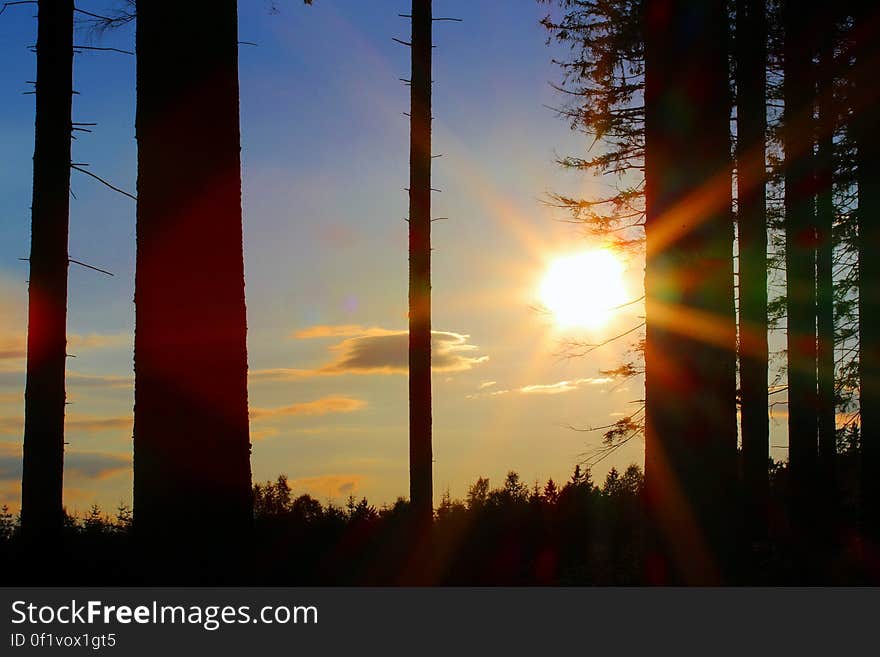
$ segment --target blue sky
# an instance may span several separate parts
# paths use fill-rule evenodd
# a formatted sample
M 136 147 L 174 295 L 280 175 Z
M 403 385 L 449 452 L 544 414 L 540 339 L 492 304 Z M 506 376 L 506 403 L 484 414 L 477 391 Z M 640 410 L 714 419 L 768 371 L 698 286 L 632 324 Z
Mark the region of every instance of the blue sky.
M 286 472 L 297 490 L 342 503 L 350 492 L 384 504 L 407 492 L 406 376 L 393 366 L 369 368 L 354 357 L 382 342 L 393 343 L 406 324 L 406 195 L 408 151 L 408 90 L 397 78 L 408 77 L 408 50 L 391 39 L 408 37 L 407 0 L 317 0 L 312 8 L 287 0 L 275 14 L 267 0 L 240 1 L 240 40 L 259 44 L 240 48 L 243 194 L 254 478 L 259 481 Z M 539 20 L 548 9 L 532 0 L 436 0 L 435 15 L 462 17 L 464 22 L 435 25 L 434 78 L 434 164 L 434 215 L 450 218 L 434 224 L 434 324 L 447 368 L 434 374 L 435 500 L 448 488 L 457 497 L 480 475 L 498 482 L 512 468 L 528 481 L 564 478 L 601 436 L 569 428 L 608 424 L 633 409 L 643 392 L 640 379 L 623 384 L 604 380 L 598 371 L 618 363 L 625 341 L 577 360 L 559 357 L 565 339 L 603 339 L 637 323 L 638 306 L 620 314 L 601 329 L 571 334 L 533 310 L 542 274 L 552 258 L 597 246 L 542 201 L 550 190 L 587 195 L 599 189 L 595 180 L 558 169 L 554 153 L 583 153 L 588 144 L 545 106 L 561 103 L 548 83 L 559 78 Z M 70 274 L 69 331 L 71 338 L 69 377 L 67 506 L 81 510 L 94 501 L 108 508 L 129 500 L 135 202 L 73 171 L 70 256 L 114 272 L 112 278 L 73 265 Z M 15 354 L 25 329 L 27 264 L 16 259 L 28 255 L 34 96 L 22 94 L 34 78 L 36 25 L 31 7 L 9 9 L 0 18 L 0 135 L 5 151 L 0 163 L 0 339 L 6 355 L 0 363 L 0 498 L 17 507 L 23 360 Z M 99 124 L 74 142 L 74 159 L 125 190 L 135 192 L 136 171 L 134 58 L 117 52 L 76 55 L 74 120 Z M 133 50 L 134 25 L 99 38 L 82 30 L 75 41 Z M 637 439 L 595 469 L 598 478 L 611 466 L 642 461 L 643 443 Z M 641 262 L 628 262 L 624 281 L 633 298 L 641 296 Z M 79 7 L 100 13 L 111 10 L 114 3 L 81 0 Z

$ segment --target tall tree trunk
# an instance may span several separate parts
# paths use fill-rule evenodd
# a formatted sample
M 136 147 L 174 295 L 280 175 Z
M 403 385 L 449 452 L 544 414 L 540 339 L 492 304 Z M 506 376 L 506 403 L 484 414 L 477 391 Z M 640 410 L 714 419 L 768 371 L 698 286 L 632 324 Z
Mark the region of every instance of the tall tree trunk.
M 784 103 L 783 144 L 785 153 L 784 170 L 784 198 L 786 255 L 788 411 L 789 452 L 793 519 L 796 528 L 805 529 L 809 524 L 813 507 L 817 452 L 816 286 L 815 189 L 813 153 L 814 123 L 813 119 L 814 89 L 812 58 L 813 52 L 810 28 L 811 15 L 799 1 L 785 0 L 783 4 L 784 44 L 784 76 L 783 91 Z
M 431 81 L 432 55 L 432 0 L 412 0 L 412 43 L 409 220 L 409 397 L 410 429 L 410 497 L 415 513 L 423 522 L 430 521 L 433 514 L 432 489 L 432 417 L 431 384 Z
M 834 53 L 836 15 L 830 3 L 826 3 L 820 14 L 825 31 L 819 37 L 817 80 L 816 90 L 817 100 L 816 203 L 816 276 L 818 439 L 819 474 L 821 478 L 823 494 L 821 502 L 825 510 L 824 516 L 830 520 L 836 501 L 836 449 L 834 333 L 833 230 L 835 212 L 833 199 L 834 157 L 834 135 L 836 124 L 834 93 L 835 64 Z
M 73 57 L 73 0 L 39 0 L 38 11 L 36 109 L 28 322 L 22 489 L 22 530 L 25 536 L 49 544 L 60 535 L 64 517 L 62 498 L 64 436 L 69 203 L 70 184 Z
M 880 56 L 878 49 L 878 9 L 875 2 L 856 0 L 854 34 L 856 50 L 855 85 L 855 102 L 852 130 L 857 146 L 857 161 L 859 254 L 860 411 L 861 415 L 862 495 L 863 516 L 867 530 L 875 541 L 880 540 L 880 132 L 880 91 L 876 79 Z
M 735 367 L 736 357 L 732 249 L 731 172 L 727 51 L 727 19 L 724 0 L 647 0 L 646 5 L 646 290 L 646 490 L 648 509 L 661 535 L 660 547 L 649 563 L 656 569 L 649 576 L 661 580 L 664 571 L 673 579 L 694 583 L 714 583 L 728 576 L 731 539 L 736 452 Z
M 143 1 L 137 5 L 137 104 L 138 176 L 135 363 L 134 483 L 135 530 L 148 541 L 158 541 L 157 559 L 174 559 L 181 568 L 198 567 L 209 577 L 214 577 L 212 557 L 220 559 L 246 537 L 252 522 L 252 506 L 247 391 L 246 319 L 242 235 L 237 24 L 236 0 L 194 0 L 183 3 Z M 179 555 L 169 550 L 190 550 Z
M 749 533 L 752 538 L 761 537 L 766 530 L 768 490 L 769 432 L 768 397 L 767 240 L 765 143 L 766 133 L 766 100 L 767 28 L 765 0 L 736 0 L 737 166 L 739 269 L 739 303 L 741 414 L 744 495 Z

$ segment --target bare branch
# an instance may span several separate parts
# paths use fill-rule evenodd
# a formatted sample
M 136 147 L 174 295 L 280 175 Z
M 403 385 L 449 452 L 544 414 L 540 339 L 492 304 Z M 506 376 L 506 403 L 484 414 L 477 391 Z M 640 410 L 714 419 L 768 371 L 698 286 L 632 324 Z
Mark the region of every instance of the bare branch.
M 68 262 L 70 263 L 79 265 L 85 268 L 89 269 L 105 274 L 109 276 L 114 276 L 114 274 L 108 271 L 88 264 L 74 259 L 72 258 L 68 258 Z
M 73 47 L 75 52 L 77 51 L 86 50 L 97 51 L 116 52 L 134 56 L 135 52 L 117 48 L 111 47 L 98 47 L 79 45 L 74 45 Z
M 2 14 L 8 7 L 17 5 L 32 4 L 38 4 L 36 0 L 18 0 L 20 1 L 6 2 L 0 8 L 0 14 Z
M 74 164 L 71 164 L 71 168 L 87 175 L 95 179 L 111 189 L 136 201 L 137 201 L 137 197 L 117 187 L 100 177 Z

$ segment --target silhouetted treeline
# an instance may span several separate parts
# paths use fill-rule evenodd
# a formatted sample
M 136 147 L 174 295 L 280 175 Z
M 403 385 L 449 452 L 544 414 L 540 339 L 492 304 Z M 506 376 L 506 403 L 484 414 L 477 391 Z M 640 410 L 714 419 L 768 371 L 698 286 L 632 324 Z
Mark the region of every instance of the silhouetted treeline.
M 877 121 L 880 93 L 871 76 L 878 60 L 877 2 L 804 3 L 793 0 L 606 0 L 537 0 L 552 7 L 542 23 L 559 49 L 561 117 L 599 149 L 558 159 L 563 167 L 605 178 L 601 193 L 582 198 L 553 194 L 551 199 L 591 232 L 627 251 L 645 248 L 645 334 L 632 347 L 637 357 L 608 372 L 619 377 L 645 376 L 645 405 L 606 432 L 606 452 L 643 432 L 649 508 L 657 521 L 657 582 L 722 583 L 742 566 L 731 551 L 741 541 L 761 542 L 767 532 L 766 467 L 770 448 L 768 406 L 787 403 L 791 533 L 800 536 L 799 567 L 809 573 L 820 543 L 837 531 L 838 425 L 861 424 L 861 532 L 877 546 L 880 533 L 880 413 L 880 344 L 878 325 L 880 266 L 873 255 L 880 245 Z M 770 354 L 767 331 L 785 327 L 784 353 Z M 736 504 L 746 504 L 748 524 L 730 523 Z M 734 462 L 738 436 L 745 457 Z M 737 437 L 734 398 L 739 405 L 740 431 Z
M 226 573 L 205 579 L 194 573 L 168 575 L 177 584 L 222 582 L 267 585 L 399 585 L 416 583 L 446 585 L 636 585 L 648 582 L 651 564 L 646 563 L 648 530 L 642 503 L 644 481 L 641 469 L 633 464 L 623 472 L 613 468 L 599 486 L 588 471 L 577 466 L 568 481 L 527 484 L 513 471 L 495 488 L 484 478 L 477 479 L 463 501 L 443 495 L 429 535 L 415 541 L 411 538 L 412 516 L 409 503 L 402 498 L 390 506 L 376 507 L 367 500 L 350 497 L 346 504 L 324 503 L 309 495 L 293 496 L 286 477 L 254 486 L 255 520 L 254 540 L 247 563 L 229 563 Z M 864 549 L 858 533 L 858 430 L 850 429 L 840 435 L 836 534 L 812 545 L 811 572 L 798 572 L 792 556 L 801 553 L 789 516 L 787 465 L 771 462 L 769 469 L 769 538 L 740 546 L 736 584 L 875 584 L 880 582 L 880 563 Z M 66 584 L 156 584 L 154 577 L 147 581 L 143 566 L 152 557 L 137 553 L 131 533 L 131 510 L 122 505 L 112 517 L 95 507 L 82 516 L 68 516 L 59 556 L 63 561 Z M 7 566 L 5 579 L 30 584 L 40 581 L 39 563 L 29 564 L 19 533 L 18 521 L 5 508 L 0 516 L 0 557 Z M 176 513 L 197 513 L 197 509 L 184 509 L 187 500 L 178 501 L 179 508 L 166 509 L 170 522 Z

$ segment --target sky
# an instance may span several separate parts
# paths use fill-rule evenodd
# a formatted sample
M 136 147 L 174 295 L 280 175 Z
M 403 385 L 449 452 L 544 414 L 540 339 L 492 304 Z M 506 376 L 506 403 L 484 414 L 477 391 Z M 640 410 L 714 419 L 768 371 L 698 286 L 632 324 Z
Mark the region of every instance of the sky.
M 409 492 L 406 362 L 408 120 L 408 50 L 391 39 L 409 37 L 407 0 L 317 0 L 310 8 L 292 0 L 242 0 L 239 4 L 239 39 L 257 44 L 240 46 L 243 201 L 253 477 L 258 482 L 286 473 L 295 492 L 342 504 L 352 494 L 382 506 Z M 643 394 L 643 380 L 614 381 L 600 372 L 619 364 L 632 340 L 621 339 L 582 358 L 565 357 L 568 341 L 599 342 L 639 324 L 640 304 L 621 309 L 602 327 L 567 329 L 537 308 L 542 277 L 556 259 L 602 246 L 547 202 L 550 191 L 585 197 L 601 193 L 604 182 L 556 166 L 556 155 L 585 153 L 590 144 L 549 109 L 564 102 L 549 84 L 560 78 L 541 20 L 548 8 L 531 0 L 436 0 L 434 15 L 463 18 L 463 23 L 439 22 L 434 27 L 434 151 L 434 217 L 433 241 L 434 413 L 435 503 L 445 491 L 462 498 L 478 476 L 499 484 L 510 469 L 528 482 L 566 479 L 579 461 L 601 444 L 601 432 L 577 431 L 614 422 L 636 409 Z M 68 510 L 82 512 L 95 502 L 110 510 L 131 501 L 132 358 L 135 202 L 73 170 L 69 256 L 113 273 L 111 277 L 72 264 L 68 312 L 69 351 L 65 501 Z M 34 80 L 36 27 L 32 6 L 9 8 L 0 18 L 0 139 L 5 149 L 0 164 L 0 502 L 18 508 L 23 407 L 27 264 L 33 144 Z M 135 58 L 121 53 L 91 51 L 75 56 L 74 121 L 98 123 L 90 133 L 77 133 L 72 158 L 125 191 L 136 192 Z M 134 50 L 133 24 L 106 35 L 80 28 L 74 42 Z M 594 478 L 643 459 L 644 442 L 637 438 L 594 467 Z M 630 299 L 642 296 L 643 263 L 635 258 L 623 262 L 622 286 Z M 113 11 L 112 0 L 79 1 L 78 7 L 98 13 Z M 584 294 L 602 288 L 603 280 L 587 280 Z

